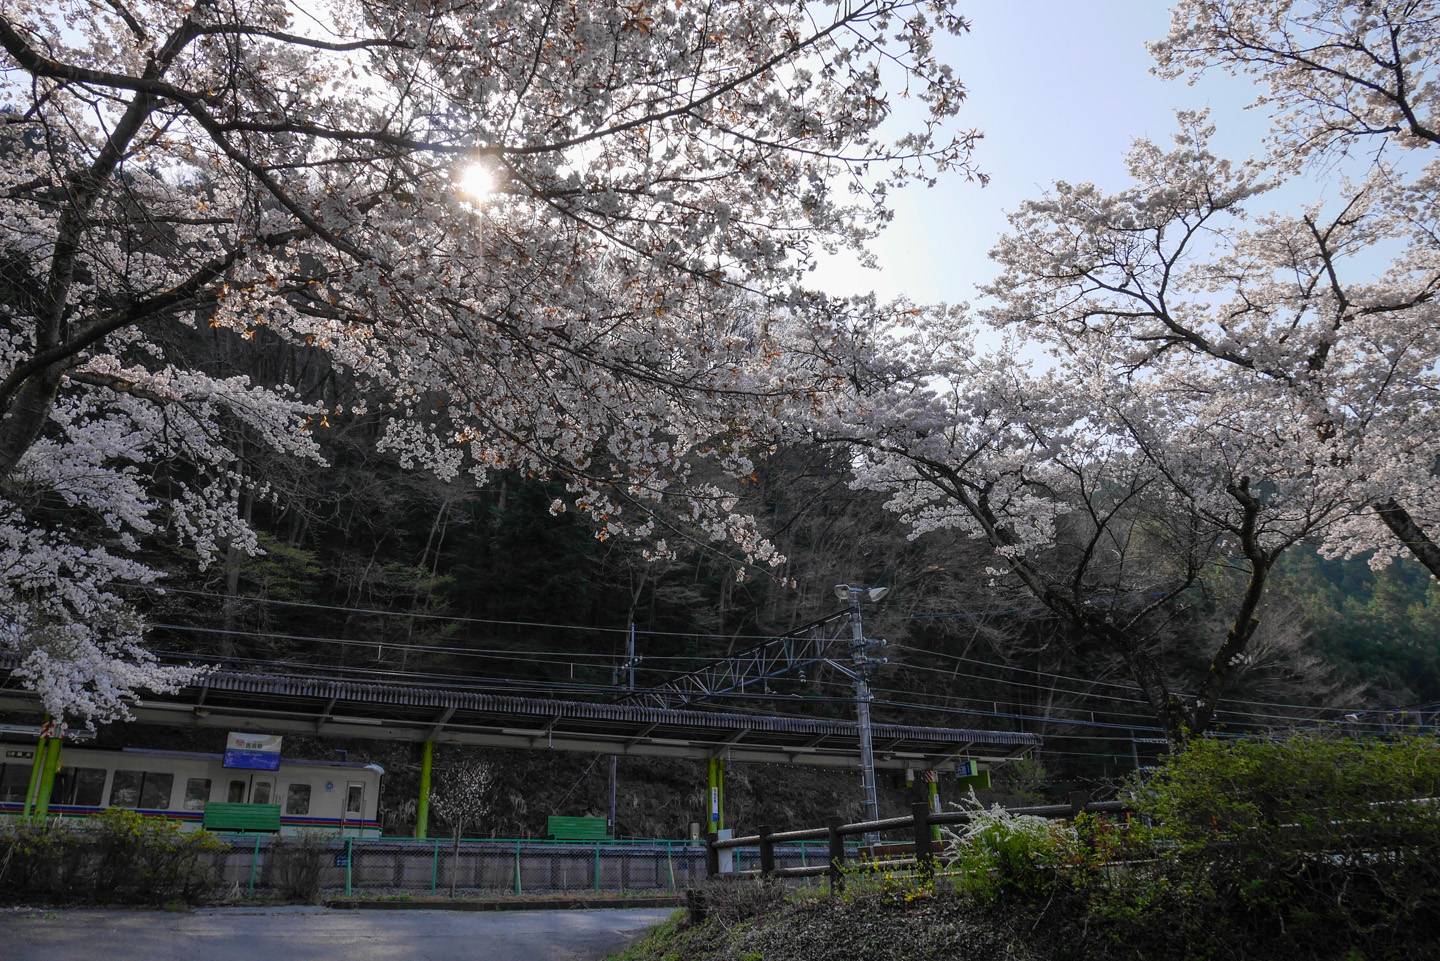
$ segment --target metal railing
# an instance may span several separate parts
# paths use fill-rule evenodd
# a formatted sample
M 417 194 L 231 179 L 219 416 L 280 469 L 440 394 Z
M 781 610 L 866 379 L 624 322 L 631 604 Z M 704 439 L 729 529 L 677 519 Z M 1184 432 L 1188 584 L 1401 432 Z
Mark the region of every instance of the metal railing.
M 326 893 L 389 895 L 445 895 L 494 897 L 565 893 L 676 893 L 703 879 L 705 853 L 701 843 L 669 840 L 572 842 L 516 839 L 465 839 L 457 846 L 452 839 L 327 839 L 302 845 L 299 839 L 257 835 L 222 835 L 229 848 L 217 855 L 217 867 L 225 887 L 240 897 L 267 895 L 283 887 L 281 875 L 286 857 L 320 858 L 319 888 Z

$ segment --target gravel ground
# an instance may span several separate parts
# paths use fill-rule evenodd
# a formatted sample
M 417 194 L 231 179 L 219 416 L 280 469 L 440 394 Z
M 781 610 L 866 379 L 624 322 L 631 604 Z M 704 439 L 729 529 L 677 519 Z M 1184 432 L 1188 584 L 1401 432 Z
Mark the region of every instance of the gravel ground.
M 802 901 L 765 913 L 762 919 L 713 917 L 701 925 L 672 924 L 662 928 L 657 936 L 639 943 L 623 957 L 626 961 L 860 961 L 1044 961 L 1042 935 L 1026 930 L 1012 929 L 952 896 L 913 898 L 867 895 L 861 897 Z

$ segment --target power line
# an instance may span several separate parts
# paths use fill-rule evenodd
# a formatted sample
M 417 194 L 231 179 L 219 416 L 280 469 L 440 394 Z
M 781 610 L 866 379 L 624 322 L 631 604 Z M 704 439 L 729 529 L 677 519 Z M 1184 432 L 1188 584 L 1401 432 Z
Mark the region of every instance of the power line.
M 251 658 L 225 655 L 216 659 L 236 663 L 247 663 L 270 667 L 298 668 L 308 672 L 301 676 L 340 680 L 354 680 L 346 677 L 334 677 L 326 672 L 357 673 L 412 679 L 407 682 L 417 686 L 455 689 L 457 685 L 467 689 L 492 688 L 504 691 L 547 694 L 566 693 L 616 693 L 625 689 L 618 685 L 553 682 L 533 682 L 504 678 L 486 678 L 461 675 L 310 664 L 278 659 Z M 946 707 L 938 705 L 882 699 L 875 704 L 911 712 L 951 715 L 960 714 L 1008 720 L 1021 720 L 1053 726 L 1130 731 L 1131 735 L 1077 734 L 1045 733 L 1042 738 L 1131 741 L 1135 732 L 1164 733 L 1160 727 L 1040 715 Z M 763 700 L 850 705 L 854 698 L 725 692 L 713 696 L 741 700 Z M 724 709 L 733 712 L 797 718 L 806 718 L 814 715 L 786 713 L 772 710 L 748 710 L 730 704 Z M 180 652 L 156 652 L 165 656 L 187 659 L 193 656 Z M 441 679 L 435 682 L 416 682 L 417 677 Z
M 396 650 L 549 665 L 564 664 L 578 657 L 593 657 L 614 660 L 612 655 L 557 651 L 516 651 L 508 649 L 476 649 L 437 645 L 425 645 L 207 627 L 163 624 L 155 624 L 157 628 L 198 633 L 261 638 L 360 647 L 382 651 L 387 647 Z M 1142 704 L 1139 700 L 1077 691 L 908 663 L 909 669 L 1006 685 L 1023 687 L 1093 699 Z M 976 716 L 1083 725 L 1082 719 L 1061 719 L 1030 714 L 972 709 L 952 709 L 913 702 L 888 702 L 909 710 L 959 711 Z M 560 692 L 619 693 L 619 687 L 571 682 L 534 681 L 528 690 L 539 693 Z M 422 676 L 426 673 L 450 683 L 461 682 L 473 687 L 478 679 L 473 676 L 430 672 L 412 672 L 386 668 L 368 670 L 383 677 Z M 1216 712 L 1241 717 L 1269 717 L 1290 722 L 1306 721 L 1336 723 L 1333 719 L 1279 715 L 1243 714 L 1236 712 Z M 1097 721 L 1092 717 L 1091 726 L 1146 730 L 1159 730 L 1150 726 Z M 765 695 L 742 691 L 728 694 L 735 698 L 770 698 L 767 686 Z M 651 673 L 684 674 L 688 671 L 671 668 L 647 668 Z M 885 693 L 913 694 L 893 688 L 875 688 Z M 655 659 L 690 660 L 694 658 L 661 656 Z M 1383 726 L 1378 722 L 1358 722 L 1370 727 Z M 1243 721 L 1248 726 L 1265 727 L 1257 722 Z M 278 664 L 304 664 L 300 662 L 271 661 Z M 1109 711 L 1123 716 L 1136 717 L 1140 715 Z M 833 698 L 834 703 L 849 702 L 844 698 Z M 504 689 L 519 690 L 513 682 Z M 818 702 L 820 698 L 808 697 L 803 699 Z M 981 702 L 992 699 L 975 698 Z
M 928 650 L 908 645 L 896 644 L 895 648 L 1001 669 L 1101 686 L 1118 688 L 1132 693 L 1143 694 L 1141 690 L 1132 683 L 1126 683 L 1098 680 L 1069 675 L 965 657 L 944 652 Z M 1350 713 L 1374 709 L 1359 707 L 1331 707 L 1235 698 L 1219 698 L 1220 702 L 1289 708 L 1300 710 Z M 1149 703 L 1136 698 L 1135 703 Z
M 163 623 L 152 623 L 151 627 L 163 630 L 195 633 L 368 647 L 507 660 L 533 661 L 537 658 L 552 658 L 541 663 L 562 663 L 572 660 L 586 658 L 617 660 L 619 655 L 605 653 L 552 650 L 534 650 L 519 648 L 474 648 L 445 645 L 418 644 L 409 642 L 382 640 L 368 640 L 232 628 L 221 628 Z M 703 661 L 708 659 L 689 655 L 646 655 L 641 660 Z M 650 670 L 671 673 L 691 673 L 687 670 L 656 668 Z
M 491 619 L 433 613 L 396 611 L 241 595 L 233 595 L 148 584 L 129 584 L 123 586 L 164 594 L 175 594 L 270 605 L 370 615 L 498 626 L 508 626 L 577 631 L 591 633 L 628 634 L 630 627 L 605 627 L 517 620 Z M 635 633 L 650 636 L 715 639 L 720 640 L 769 640 L 783 636 L 783 632 L 762 634 L 726 634 L 691 631 L 666 631 L 637 628 Z

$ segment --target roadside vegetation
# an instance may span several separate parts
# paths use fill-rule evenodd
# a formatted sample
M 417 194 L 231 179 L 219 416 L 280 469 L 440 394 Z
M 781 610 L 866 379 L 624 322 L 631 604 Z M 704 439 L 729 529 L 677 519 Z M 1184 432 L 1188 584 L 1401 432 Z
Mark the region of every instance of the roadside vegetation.
M 621 957 L 628 961 L 819 959 L 845 957 L 901 961 L 978 958 L 1020 961 L 1194 961 L 1302 959 L 1313 961 L 1405 961 L 1440 956 L 1440 752 L 1431 738 L 1362 742 L 1306 736 L 1279 741 L 1199 739 L 1126 788 L 1135 812 L 1128 821 L 1084 815 L 1068 823 L 978 809 L 969 824 L 947 836 L 943 866 L 933 879 L 882 873 L 851 873 L 842 893 L 832 896 L 818 888 L 790 891 L 759 881 L 715 884 L 698 897 L 701 910 L 678 916 Z
M 184 832 L 176 822 L 144 816 L 134 811 L 112 808 L 82 822 L 59 827 L 48 823 L 26 823 L 14 818 L 0 828 L 0 903 L 188 905 L 215 898 L 220 882 L 219 859 L 230 847 L 209 831 Z

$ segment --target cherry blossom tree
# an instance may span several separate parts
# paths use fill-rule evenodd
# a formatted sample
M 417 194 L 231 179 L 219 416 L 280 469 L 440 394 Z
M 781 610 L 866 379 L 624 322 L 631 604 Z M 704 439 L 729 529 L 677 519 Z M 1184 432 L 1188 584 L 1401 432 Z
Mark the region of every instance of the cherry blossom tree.
M 1036 380 L 1003 354 L 976 361 L 968 330 L 933 327 L 891 353 L 853 403 L 878 429 L 848 434 L 871 451 L 857 482 L 893 490 L 892 504 L 918 530 L 952 526 L 988 540 L 1003 562 L 996 574 L 1016 579 L 1081 633 L 1124 653 L 1130 671 L 1174 737 L 1202 732 L 1255 637 L 1268 574 L 1281 552 L 1301 539 L 1316 539 L 1333 555 L 1370 553 L 1379 564 L 1406 550 L 1440 577 L 1440 507 L 1435 482 L 1440 390 L 1440 160 L 1433 156 L 1440 89 L 1440 9 L 1433 3 L 1183 0 L 1175 7 L 1171 35 L 1154 47 L 1160 73 L 1173 77 L 1219 67 L 1257 76 L 1276 119 L 1268 157 L 1238 164 L 1213 154 L 1207 116 L 1181 112 L 1173 147 L 1140 140 L 1127 157 L 1132 185 L 1118 192 L 1063 182 L 1018 209 L 992 254 L 1002 271 L 984 290 L 983 319 L 1048 349 L 1054 370 Z M 1244 583 L 1195 696 L 1178 696 L 1144 641 L 1168 606 L 1173 616 L 1215 564 L 1237 569 Z M 1369 145 L 1362 171 L 1298 214 L 1266 211 L 1266 194 L 1305 167 Z M 1110 551 L 1118 568 L 1138 522 L 1153 534 L 1161 517 L 1172 517 L 1176 536 L 1123 578 L 1096 565 Z M 1064 529 L 1078 521 L 1079 554 L 1064 556 Z
M 1015 360 L 1014 344 L 990 352 L 977 349 L 974 326 L 955 313 L 945 322 L 930 315 L 904 343 L 882 340 L 864 354 L 875 359 L 850 400 L 817 429 L 821 440 L 850 443 L 857 451 L 855 485 L 889 493 L 888 506 L 918 535 L 954 531 L 990 544 L 997 560 L 990 570 L 993 585 L 1018 584 L 1068 626 L 1077 647 L 1120 658 L 1173 740 L 1184 740 L 1210 728 L 1223 695 L 1251 661 L 1249 645 L 1256 638 L 1269 577 L 1284 550 L 1349 518 L 1350 506 L 1290 467 L 1293 451 L 1311 431 L 1307 419 L 1248 407 L 1229 370 L 1207 371 L 1179 353 L 1143 379 L 1116 373 L 1115 359 L 1087 352 L 1066 356 L 1042 374 Z M 1223 625 L 1205 656 L 1207 667 L 1194 687 L 1157 652 L 1178 624 L 1201 621 Z
M 441 778 L 440 788 L 433 798 L 434 810 L 450 826 L 453 841 L 450 877 L 450 896 L 455 896 L 460 867 L 460 843 L 466 828 L 476 829 L 494 810 L 497 777 L 493 765 L 484 760 L 461 761 L 450 767 Z
M 1219 68 L 1256 78 L 1264 88 L 1254 105 L 1272 109 L 1276 115 L 1274 138 L 1278 157 L 1302 160 L 1319 153 L 1348 148 L 1382 138 L 1404 148 L 1440 144 L 1440 93 L 1434 77 L 1440 65 L 1440 5 L 1430 0 L 1181 0 L 1173 8 L 1170 35 L 1151 45 L 1160 75 L 1174 78 Z
M 1286 306 L 1316 328 L 1307 333 L 1317 348 L 1305 356 L 1303 402 L 1320 411 L 1322 439 L 1347 448 L 1325 454 L 1369 484 L 1370 514 L 1351 525 L 1345 551 L 1376 549 L 1383 530 L 1440 578 L 1439 516 L 1433 500 L 1436 296 L 1440 293 L 1440 28 L 1440 5 L 1431 0 L 1301 3 L 1284 0 L 1184 0 L 1173 9 L 1170 35 L 1151 46 L 1162 77 L 1194 77 L 1214 68 L 1252 77 L 1263 86 L 1255 105 L 1275 112 L 1269 164 L 1282 174 L 1296 171 L 1302 162 L 1368 150 L 1374 162 L 1368 181 L 1336 205 L 1330 223 L 1320 223 L 1320 208 L 1275 224 L 1270 238 L 1290 247 L 1269 252 L 1277 273 L 1300 263 Z M 1378 278 L 1345 266 L 1363 249 L 1399 252 Z M 1322 381 L 1348 377 L 1361 396 L 1333 393 Z M 1261 299 L 1254 314 L 1273 306 Z
M 90 722 L 118 716 L 136 689 L 183 683 L 186 671 L 159 667 L 143 652 L 144 619 L 116 587 L 157 578 L 137 557 L 142 544 L 170 537 L 207 564 L 220 552 L 257 548 L 237 505 L 240 491 L 267 493 L 245 451 L 320 464 L 316 433 L 367 406 L 388 419 L 383 446 L 404 464 L 449 478 L 505 470 L 565 480 L 570 496 L 551 508 L 586 513 L 599 535 L 659 536 L 665 509 L 762 565 L 779 558 L 721 480 L 751 473 L 744 447 L 838 382 L 826 359 L 860 305 L 831 301 L 804 286 L 820 251 L 864 248 L 899 185 L 970 169 L 972 134 L 952 128 L 964 91 L 932 43 L 967 26 L 944 3 L 903 0 L 708 5 L 649 1 L 570 4 L 544 0 L 331 0 L 327 3 L 7 0 L 1 3 L 0 252 L 0 640 L 53 714 Z M 364 386 L 367 404 L 341 410 L 315 396 L 211 373 L 184 346 L 195 334 L 281 341 Z M 900 95 L 918 101 L 908 126 L 891 114 Z

